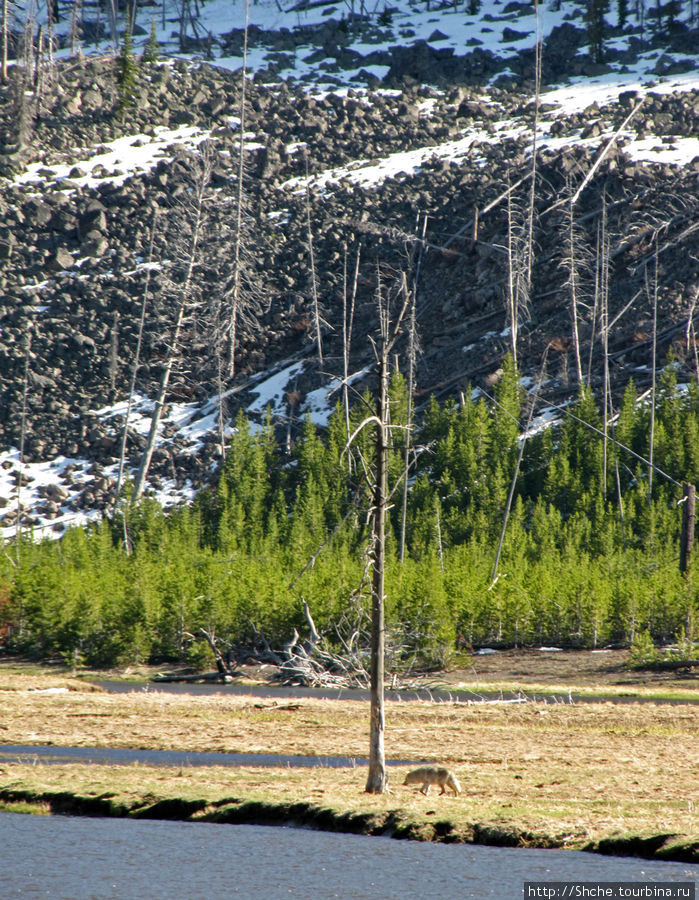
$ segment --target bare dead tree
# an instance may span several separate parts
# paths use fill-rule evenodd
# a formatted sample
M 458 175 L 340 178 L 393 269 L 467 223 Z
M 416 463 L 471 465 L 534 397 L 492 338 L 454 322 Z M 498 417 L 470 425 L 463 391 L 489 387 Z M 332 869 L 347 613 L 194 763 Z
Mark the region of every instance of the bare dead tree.
M 599 266 L 595 263 L 594 270 L 593 307 L 591 322 L 591 333 L 589 345 L 587 376 L 587 385 L 591 383 L 594 348 L 597 322 L 599 310 L 600 289 Z M 595 259 L 599 261 L 601 252 L 601 229 L 598 224 L 596 239 L 596 248 Z
M 2 0 L 2 4 L 0 7 L 0 78 L 3 84 L 7 84 L 8 78 L 9 31 L 10 27 L 11 4 L 10 0 Z
M 236 200 L 236 224 L 234 248 L 233 281 L 230 293 L 230 316 L 228 328 L 228 361 L 227 366 L 228 376 L 232 378 L 235 373 L 235 358 L 237 347 L 237 332 L 241 301 L 241 267 L 243 236 L 244 198 L 244 161 L 246 86 L 247 78 L 246 74 L 248 42 L 249 0 L 245 0 L 245 11 L 243 57 L 241 71 L 241 87 L 237 185 Z
M 119 353 L 119 321 L 120 317 L 119 312 L 115 310 L 112 319 L 112 325 L 110 331 L 110 344 L 108 362 L 108 373 L 110 385 L 110 396 L 113 402 L 116 392 L 116 382 L 118 373 Z
M 212 164 L 211 146 L 206 143 L 201 150 L 198 169 L 192 185 L 190 200 L 179 211 L 184 218 L 179 231 L 185 230 L 185 244 L 176 274 L 180 279 L 172 282 L 172 290 L 175 296 L 175 316 L 169 339 L 159 387 L 151 417 L 151 424 L 134 485 L 133 500 L 138 500 L 143 490 L 155 447 L 156 437 L 173 368 L 181 352 L 182 331 L 186 316 L 194 310 L 198 300 L 198 292 L 194 277 L 196 267 L 200 259 L 200 245 L 203 236 Z M 181 228 L 186 221 L 187 228 Z
M 16 560 L 18 566 L 20 562 L 21 550 L 22 504 L 22 490 L 24 475 L 24 455 L 27 424 L 29 379 L 32 337 L 32 329 L 30 325 L 25 335 L 23 388 L 22 393 L 22 406 L 20 426 L 20 435 L 18 468 L 16 488 L 16 501 L 17 505 L 16 518 Z
M 607 230 L 606 196 L 603 196 L 603 208 L 601 226 L 601 256 L 599 261 L 600 275 L 600 306 L 601 332 L 603 355 L 603 436 L 602 494 L 605 501 L 607 494 L 608 445 L 610 412 L 609 401 L 609 332 L 610 328 L 608 307 L 609 303 L 609 238 Z
M 113 504 L 115 508 L 121 495 L 124 473 L 129 425 L 134 401 L 136 383 L 140 362 L 145 327 L 146 315 L 150 292 L 150 285 L 157 214 L 154 210 L 152 221 L 146 272 L 146 278 L 143 292 L 137 337 L 137 341 L 132 365 L 126 412 L 125 413 L 121 440 L 118 471 L 114 491 Z M 123 520 L 124 548 L 127 555 L 131 553 L 132 545 L 129 537 L 126 511 L 124 511 Z
M 318 293 L 318 282 L 315 261 L 313 235 L 311 220 L 310 188 L 308 181 L 308 161 L 306 155 L 306 191 L 305 195 L 306 223 L 310 270 L 311 289 L 313 305 L 313 316 L 318 362 L 319 368 L 323 369 L 322 331 L 322 327 L 327 324 L 322 317 Z
M 585 247 L 583 235 L 575 219 L 575 205 L 571 202 L 566 208 L 566 223 L 565 236 L 563 241 L 564 253 L 562 265 L 567 274 L 567 284 L 570 294 L 570 308 L 572 337 L 577 383 L 582 386 L 583 380 L 580 328 L 581 309 L 586 307 L 586 297 L 583 287 L 583 275 L 588 268 L 590 263 L 589 254 Z M 593 315 L 593 335 L 591 339 L 591 347 L 594 339 L 594 313 Z M 572 192 L 569 184 L 568 191 Z
M 542 68 L 542 46 L 538 0 L 534 0 L 534 11 L 536 24 L 535 67 L 534 79 L 535 83 L 534 111 L 532 129 L 532 163 L 528 212 L 526 270 L 527 288 L 531 291 L 533 277 L 534 255 L 534 236 L 536 197 L 537 156 L 537 133 L 539 121 L 540 105 L 540 91 Z
M 108 10 L 110 31 L 112 42 L 113 52 L 116 53 L 119 47 L 118 20 L 118 0 L 108 0 Z
M 73 0 L 71 16 L 71 21 L 69 33 L 71 44 L 71 56 L 75 57 L 76 53 L 81 53 L 81 43 L 80 45 L 82 26 L 82 0 Z
M 694 324 L 694 316 L 697 304 L 699 301 L 699 290 L 695 287 L 692 298 L 689 311 L 686 330 L 686 342 L 688 349 L 691 345 L 694 360 L 695 376 L 699 387 L 699 351 L 697 347 L 696 331 Z
M 646 293 L 651 301 L 652 309 L 652 339 L 651 362 L 651 406 L 649 432 L 649 446 L 648 457 L 649 461 L 648 474 L 648 502 L 652 504 L 652 487 L 655 421 L 656 398 L 656 382 L 657 378 L 656 363 L 657 337 L 658 276 L 658 264 L 657 241 L 656 236 L 656 252 L 654 256 L 654 275 L 652 293 L 649 287 L 646 267 Z
M 36 105 L 37 117 L 41 118 L 44 96 L 44 89 L 46 80 L 45 73 L 44 48 L 44 37 L 42 25 L 38 28 L 37 42 L 36 67 L 34 89 L 36 97 Z
M 25 73 L 24 80 L 28 90 L 32 88 L 34 82 L 35 60 L 34 32 L 36 21 L 36 12 L 34 0 L 31 0 L 26 12 L 22 41 L 22 57 Z
M 512 199 L 512 193 L 507 194 L 507 251 L 508 269 L 507 292 L 507 317 L 510 330 L 511 348 L 513 359 L 516 366 L 518 359 L 518 341 L 520 325 L 529 317 L 529 286 L 527 270 L 527 235 L 521 223 L 521 211 Z
M 11 135 L 17 151 L 23 151 L 30 142 L 34 126 L 37 96 L 35 84 L 35 51 L 33 39 L 33 30 L 35 21 L 33 1 L 26 10 L 26 18 L 21 40 L 15 47 L 15 64 L 8 73 L 5 59 L 6 80 L 9 85 L 7 92 L 12 102 L 12 112 L 8 122 L 8 136 Z
M 361 244 L 358 244 L 357 249 L 349 310 L 347 306 L 347 249 L 345 245 L 344 258 L 343 303 L 343 403 L 345 415 L 346 431 L 348 438 L 350 431 L 349 377 L 349 368 L 353 325 L 358 283 L 359 270 L 361 251 Z M 348 458 L 348 464 L 351 470 L 351 464 Z
M 417 296 L 422 260 L 428 215 L 424 215 L 420 242 L 418 246 L 418 253 L 414 268 L 413 282 L 411 294 L 409 323 L 408 328 L 408 372 L 407 385 L 408 403 L 404 449 L 403 472 L 403 488 L 400 545 L 400 562 L 404 563 L 405 553 L 407 518 L 408 484 L 409 463 L 411 448 L 413 405 L 413 396 L 415 388 L 415 370 L 419 345 L 417 330 Z
M 385 721 L 384 694 L 385 644 L 384 610 L 385 606 L 385 563 L 386 517 L 389 499 L 387 462 L 390 443 L 389 371 L 391 354 L 407 311 L 410 296 L 409 292 L 403 292 L 402 304 L 398 313 L 392 322 L 389 299 L 384 296 L 380 280 L 377 276 L 377 295 L 379 326 L 379 336 L 377 341 L 370 339 L 374 350 L 378 383 L 375 414 L 364 419 L 349 438 L 348 447 L 352 445 L 358 434 L 369 424 L 375 428 L 374 470 L 369 482 L 372 492 L 372 534 L 371 551 L 372 579 L 370 719 L 370 740 L 369 771 L 365 789 L 369 793 L 384 793 L 388 787 L 384 743 Z
M 622 538 L 622 544 L 625 549 L 626 544 L 625 521 L 621 481 L 620 472 L 618 447 L 616 442 L 612 440 L 612 451 L 614 455 L 614 470 L 617 504 L 618 507 Z M 614 416 L 613 405 L 613 400 L 611 390 L 611 382 L 607 384 L 608 392 L 608 400 L 610 413 L 613 423 L 612 434 L 616 429 L 616 424 L 618 421 L 618 417 Z
M 569 202 L 573 206 L 575 206 L 581 195 L 606 157 L 607 157 L 618 139 L 631 120 L 640 110 L 646 98 L 645 95 L 632 110 L 602 150 L 595 161 L 586 174 L 578 188 L 570 199 L 565 198 L 558 200 L 545 210 L 544 215 L 552 211 Z
M 46 49 L 48 60 L 48 68 L 51 79 L 53 78 L 54 68 L 54 50 L 55 46 L 54 25 L 54 18 L 50 10 L 49 11 L 47 25 L 47 38 Z

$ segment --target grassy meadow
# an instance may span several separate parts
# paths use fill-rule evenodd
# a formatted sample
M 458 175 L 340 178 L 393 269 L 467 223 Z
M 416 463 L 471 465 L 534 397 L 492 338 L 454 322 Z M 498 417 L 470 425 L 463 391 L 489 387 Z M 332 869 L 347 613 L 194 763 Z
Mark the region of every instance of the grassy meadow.
M 234 821 L 300 821 L 319 826 L 374 832 L 390 831 L 409 837 L 581 848 L 617 841 L 617 851 L 695 859 L 699 846 L 696 733 L 699 720 L 696 705 L 642 703 L 560 703 L 483 704 L 386 701 L 386 756 L 407 765 L 391 766 L 390 793 L 379 796 L 364 794 L 365 767 L 304 769 L 248 767 L 182 767 L 58 765 L 10 761 L 0 750 L 0 801 L 8 809 L 91 811 L 113 814 L 167 816 Z M 0 739 L 3 744 L 22 744 L 362 757 L 368 754 L 368 703 L 355 701 L 271 700 L 221 694 L 201 696 L 169 694 L 138 688 L 123 694 L 102 692 L 69 677 L 4 673 L 0 681 Z M 458 776 L 463 790 L 459 798 L 423 794 L 401 783 L 413 760 L 447 764 Z

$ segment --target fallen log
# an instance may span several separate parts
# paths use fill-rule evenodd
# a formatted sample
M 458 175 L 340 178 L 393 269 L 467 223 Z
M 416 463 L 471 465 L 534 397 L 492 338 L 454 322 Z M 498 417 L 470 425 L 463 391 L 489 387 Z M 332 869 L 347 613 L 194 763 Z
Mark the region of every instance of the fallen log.
M 225 683 L 229 682 L 235 677 L 243 675 L 244 673 L 232 670 L 222 674 L 219 672 L 214 672 L 190 674 L 170 674 L 168 675 L 159 673 L 152 677 L 151 681 L 155 683 L 194 683 L 198 682 L 211 683 Z
M 660 660 L 648 663 L 637 667 L 651 670 L 666 671 L 674 671 L 684 669 L 691 669 L 699 667 L 699 659 L 677 659 L 675 660 Z

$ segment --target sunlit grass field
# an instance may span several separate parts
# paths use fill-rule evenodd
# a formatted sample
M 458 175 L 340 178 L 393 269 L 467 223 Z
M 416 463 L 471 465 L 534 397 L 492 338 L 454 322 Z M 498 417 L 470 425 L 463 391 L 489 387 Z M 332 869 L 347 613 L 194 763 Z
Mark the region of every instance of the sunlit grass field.
M 390 792 L 380 796 L 364 794 L 366 767 L 309 769 L 246 767 L 56 765 L 3 759 L 0 744 L 0 797 L 23 791 L 36 797 L 41 812 L 41 796 L 66 791 L 85 797 L 109 796 L 129 810 L 164 799 L 202 800 L 193 817 L 205 817 L 226 801 L 263 803 L 279 808 L 300 803 L 320 807 L 335 814 L 364 813 L 382 817 L 395 810 L 418 827 L 443 820 L 450 822 L 452 839 L 470 839 L 474 824 L 534 837 L 534 841 L 575 848 L 618 834 L 676 834 L 688 839 L 699 837 L 696 735 L 699 717 L 696 706 L 605 702 L 577 704 L 543 702 L 470 704 L 458 702 L 386 701 L 386 756 L 406 764 L 390 767 Z M 23 744 L 334 756 L 367 757 L 369 744 L 369 704 L 347 700 L 269 700 L 221 694 L 203 696 L 168 694 L 140 688 L 122 695 L 98 691 L 73 678 L 5 674 L 0 685 L 0 740 L 5 744 Z M 457 799 L 433 793 L 427 797 L 401 783 L 411 761 L 432 761 L 452 767 L 461 782 L 462 793 Z

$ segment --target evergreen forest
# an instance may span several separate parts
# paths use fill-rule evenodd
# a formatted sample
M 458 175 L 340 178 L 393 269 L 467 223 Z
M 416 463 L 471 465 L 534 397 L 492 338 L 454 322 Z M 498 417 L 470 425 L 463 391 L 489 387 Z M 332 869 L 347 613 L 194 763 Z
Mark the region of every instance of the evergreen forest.
M 390 516 L 386 566 L 386 620 L 389 670 L 416 663 L 438 668 L 468 648 L 549 645 L 591 648 L 632 643 L 641 633 L 657 642 L 692 636 L 697 609 L 696 562 L 679 572 L 682 484 L 699 480 L 699 387 L 678 388 L 671 360 L 658 382 L 654 407 L 629 383 L 617 416 L 607 420 L 598 399 L 586 387 L 552 426 L 526 431 L 529 398 L 510 359 L 491 397 L 465 395 L 460 402 L 430 400 L 413 429 L 405 428 L 409 407 L 406 383 L 397 372 L 391 382 Z M 306 420 L 290 448 L 279 443 L 271 417 L 260 427 L 240 415 L 217 479 L 188 505 L 166 513 L 151 496 L 130 502 L 127 488 L 119 508 L 96 525 L 68 530 L 61 539 L 36 541 L 30 532 L 5 544 L 0 562 L 0 638 L 10 650 L 96 666 L 170 660 L 204 665 L 207 647 L 195 638 L 201 627 L 225 642 L 243 645 L 261 632 L 273 647 L 306 628 L 302 597 L 330 642 L 345 622 L 368 631 L 371 508 L 372 428 L 363 428 L 348 451 L 347 440 L 374 402 L 367 392 L 348 418 L 339 404 L 326 429 Z M 406 493 L 403 487 L 405 456 L 411 460 Z

